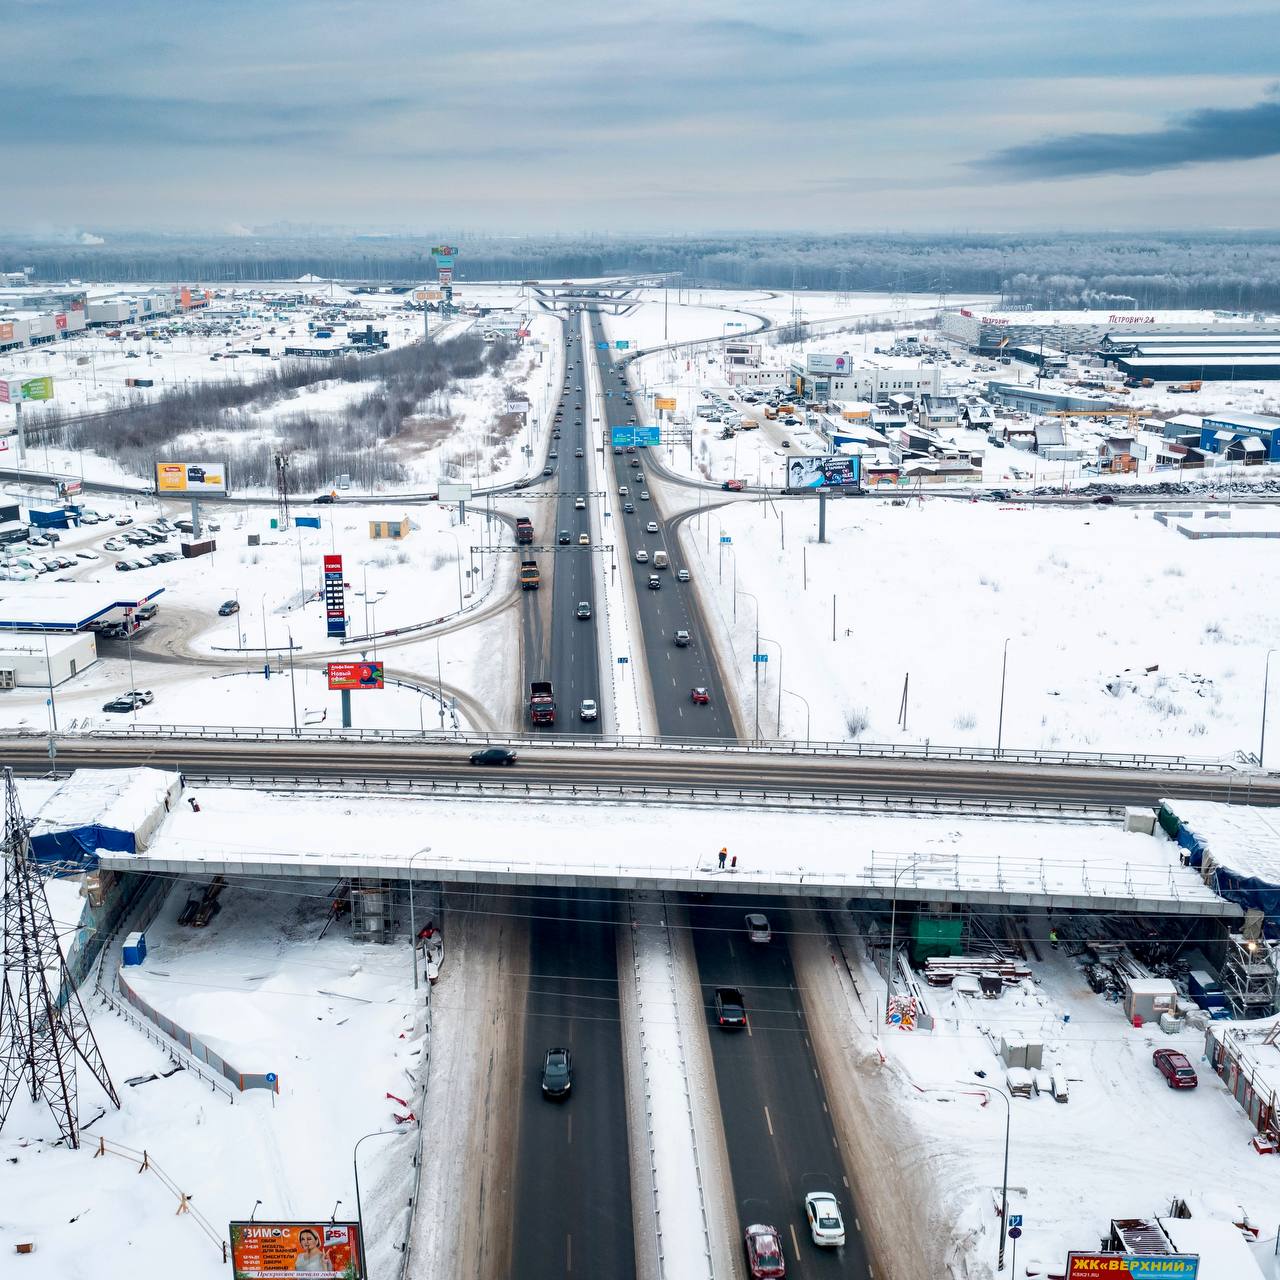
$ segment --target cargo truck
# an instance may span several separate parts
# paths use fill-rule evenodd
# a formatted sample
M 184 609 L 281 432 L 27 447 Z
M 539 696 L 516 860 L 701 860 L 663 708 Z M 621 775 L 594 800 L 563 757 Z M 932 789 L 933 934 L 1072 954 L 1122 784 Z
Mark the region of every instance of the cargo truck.
M 538 565 L 535 560 L 522 560 L 520 570 L 520 585 L 523 590 L 538 590 L 540 586 L 540 574 Z
M 532 681 L 529 705 L 530 720 L 534 724 L 555 724 L 555 704 L 551 681 Z
M 534 540 L 534 530 L 530 517 L 517 517 L 515 527 L 517 544 L 532 544 Z

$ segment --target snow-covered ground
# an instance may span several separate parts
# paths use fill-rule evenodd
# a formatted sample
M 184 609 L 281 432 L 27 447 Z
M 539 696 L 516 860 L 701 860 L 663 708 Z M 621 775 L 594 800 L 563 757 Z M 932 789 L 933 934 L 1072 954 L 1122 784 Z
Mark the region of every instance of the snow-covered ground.
M 148 961 L 130 972 L 130 983 L 164 1014 L 213 1043 L 236 1065 L 279 1073 L 278 1095 L 260 1089 L 236 1094 L 234 1105 L 187 1070 L 164 1077 L 172 1065 L 163 1050 L 84 991 L 87 1011 L 123 1107 L 116 1112 L 82 1066 L 79 1073 L 81 1122 L 88 1125 L 78 1152 L 52 1145 L 56 1132 L 50 1112 L 20 1091 L 0 1141 L 0 1252 L 11 1259 L 17 1242 L 33 1241 L 36 1251 L 21 1260 L 21 1274 L 42 1280 L 82 1276 L 164 1275 L 180 1257 L 183 1275 L 211 1280 L 228 1274 L 220 1251 L 159 1179 L 116 1153 L 94 1158 L 98 1138 L 147 1154 L 225 1240 L 228 1221 L 246 1218 L 327 1221 L 340 1199 L 339 1221 L 357 1216 L 351 1152 L 359 1136 L 396 1127 L 395 1113 L 406 1110 L 386 1095 L 412 1099 L 425 1045 L 405 952 L 391 947 L 353 946 L 344 924 L 319 939 L 330 904 L 323 885 L 280 881 L 267 886 L 226 889 L 222 910 L 205 930 L 183 929 L 175 921 L 186 892 L 178 885 L 148 935 Z M 373 1274 L 387 1275 L 404 1228 L 403 1206 L 412 1183 L 413 1125 L 404 1125 L 403 1135 L 369 1142 L 360 1149 L 361 1193 Z M 75 919 L 80 909 L 73 882 L 52 882 L 49 895 L 55 919 Z
M 143 596 L 159 589 L 159 614 L 135 636 L 131 684 L 128 645 L 119 641 L 98 641 L 101 660 L 54 690 L 60 725 L 106 722 L 100 704 L 127 688 L 151 688 L 157 700 L 137 713 L 138 721 L 174 724 L 291 725 L 294 712 L 287 647 L 293 642 L 298 724 L 336 722 L 338 695 L 328 692 L 322 662 L 358 660 L 362 652 L 385 661 L 388 677 L 417 686 L 356 695 L 355 723 L 366 728 L 405 728 L 438 725 L 437 705 L 419 692 L 442 681 L 449 698 L 456 689 L 474 698 L 492 723 L 503 723 L 514 686 L 514 611 L 498 612 L 473 632 L 447 632 L 437 641 L 398 636 L 348 647 L 327 638 L 322 585 L 324 555 L 342 554 L 350 636 L 384 632 L 470 611 L 492 611 L 514 595 L 514 558 L 491 550 L 509 540 L 507 526 L 488 518 L 484 506 L 469 506 L 465 527 L 457 524 L 457 507 L 385 505 L 347 504 L 310 508 L 322 526 L 280 532 L 270 527 L 275 514 L 268 506 L 206 506 L 204 518 L 215 519 L 218 549 L 209 556 L 120 573 L 113 564 L 154 549 L 111 551 L 103 545 L 126 531 L 112 522 L 63 531 L 56 552 L 79 561 L 78 550 L 94 554 L 75 569 L 43 576 L 37 583 L 0 582 L 0 598 L 20 598 L 29 590 L 56 590 L 55 578 L 65 577 Z M 20 688 L 0 698 L 0 723 L 16 727 L 45 727 L 45 690 Z M 126 512 L 141 524 L 162 513 L 179 517 L 183 507 L 94 497 L 94 509 L 111 518 Z M 370 523 L 408 516 L 413 529 L 405 539 L 371 538 Z M 272 650 L 273 674 L 269 680 L 262 675 L 264 646 Z M 240 611 L 223 618 L 217 610 L 227 600 L 238 600 Z M 533 514 L 532 503 L 512 498 L 511 509 Z M 459 707 L 462 724 L 476 719 L 465 705 Z
M 1008 988 L 994 1001 L 964 990 L 923 988 L 936 1025 L 932 1032 L 880 1030 L 885 981 L 862 957 L 857 924 L 846 915 L 841 926 L 863 1000 L 848 1003 L 851 1018 L 843 1034 L 851 1072 L 876 1074 L 892 1099 L 899 1149 L 933 1178 L 933 1211 L 954 1274 L 985 1278 L 995 1273 L 1006 1115 L 1004 1066 L 998 1055 L 1002 1035 L 1042 1044 L 1044 1071 L 1060 1066 L 1068 1079 L 1070 1101 L 1058 1104 L 1048 1092 L 1010 1101 L 1009 1212 L 1023 1217 L 1017 1269 L 1010 1272 L 1013 1241 L 1006 1246 L 1005 1274 L 1042 1276 L 1064 1264 L 1068 1249 L 1085 1249 L 1108 1231 L 1111 1218 L 1166 1216 L 1174 1197 L 1187 1197 L 1201 1214 L 1213 1209 L 1231 1217 L 1241 1207 L 1264 1237 L 1273 1237 L 1280 1203 L 1272 1160 L 1258 1156 L 1248 1144 L 1254 1130 L 1246 1114 L 1203 1059 L 1204 1034 L 1193 1030 L 1167 1036 L 1157 1026 L 1131 1027 L 1119 1006 L 1091 992 L 1074 960 L 1048 946 L 1045 917 L 1038 941 L 1045 959 L 1032 962 L 1033 977 Z M 1151 1053 L 1162 1046 L 1183 1051 L 1196 1066 L 1201 1082 L 1196 1090 L 1171 1090 L 1152 1064 Z
M 903 506 L 843 500 L 827 503 L 827 544 L 818 545 L 816 502 L 736 502 L 685 523 L 681 534 L 748 723 L 756 721 L 755 678 L 761 679 L 758 717 L 763 737 L 995 746 L 1000 726 L 1002 660 L 1008 640 L 1002 742 L 1006 748 L 1082 749 L 1212 756 L 1256 750 L 1265 653 L 1280 621 L 1280 602 L 1265 592 L 1241 591 L 1241 582 L 1266 581 L 1275 560 L 1274 542 L 1266 540 L 1188 540 L 1144 511 L 1117 508 L 1052 509 L 928 499 Z M 767 662 L 752 663 L 757 631 Z M 905 729 L 900 722 L 906 684 Z

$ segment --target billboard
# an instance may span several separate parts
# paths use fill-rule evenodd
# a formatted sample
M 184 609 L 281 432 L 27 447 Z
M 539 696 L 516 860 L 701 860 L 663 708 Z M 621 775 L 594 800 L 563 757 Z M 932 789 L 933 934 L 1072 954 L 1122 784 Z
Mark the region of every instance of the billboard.
M 188 494 L 195 495 L 220 493 L 224 495 L 228 491 L 225 462 L 156 462 L 156 494 Z
M 528 413 L 530 408 L 530 403 L 526 400 L 509 400 L 504 403 L 504 408 L 503 412 L 507 414 L 520 413 Z
M 15 326 L 13 322 L 0 323 L 0 342 L 7 342 L 14 339 Z
M 237 1280 L 329 1280 L 336 1276 L 350 1280 L 365 1280 L 359 1224 L 354 1222 L 240 1222 L 229 1223 L 233 1273 Z
M 457 256 L 459 251 L 456 246 L 442 245 L 432 247 L 431 252 L 435 258 L 445 257 L 451 258 Z
M 657 447 L 661 444 L 660 428 L 656 426 L 628 426 L 611 426 L 611 445 L 624 447 L 633 446 Z
M 328 686 L 330 690 L 384 689 L 384 665 L 380 660 L 372 662 L 331 662 L 327 664 Z
M 326 554 L 323 558 L 324 588 L 324 599 L 326 611 L 327 633 L 329 637 L 344 638 L 346 633 L 345 596 L 342 556 L 335 554 Z
M 629 340 L 616 340 L 613 347 L 617 350 L 628 350 L 630 346 Z
M 472 484 L 466 483 L 453 483 L 443 482 L 438 485 L 438 493 L 437 500 L 441 502 L 463 502 L 471 500 L 473 492 Z
M 677 401 L 675 397 L 665 397 L 654 395 L 654 406 L 657 411 L 674 411 L 677 406 Z
M 861 459 L 857 455 L 789 456 L 787 462 L 787 489 L 858 488 L 861 477 Z
M 1067 1280 L 1083 1280 L 1087 1277 L 1093 1280 L 1114 1280 L 1118 1277 L 1175 1277 L 1181 1280 L 1197 1280 L 1199 1255 L 1136 1255 L 1089 1252 L 1085 1253 L 1071 1252 L 1068 1259 Z
M 810 374 L 843 374 L 849 372 L 853 366 L 852 358 L 848 354 L 818 353 L 806 353 L 806 372 Z
M 438 270 L 439 280 L 441 285 L 449 285 L 452 281 L 452 267 L 442 266 Z
M 40 376 L 33 378 L 13 380 L 0 379 L 0 403 L 19 403 L 25 401 L 46 401 L 54 399 L 52 376 Z

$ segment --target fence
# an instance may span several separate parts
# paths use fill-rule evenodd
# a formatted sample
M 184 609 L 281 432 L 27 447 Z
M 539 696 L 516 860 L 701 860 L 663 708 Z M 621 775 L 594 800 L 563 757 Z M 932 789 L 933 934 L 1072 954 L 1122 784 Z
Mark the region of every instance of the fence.
M 108 738 L 154 737 L 283 742 L 367 741 L 448 743 L 464 746 L 490 745 L 541 746 L 593 751 L 647 747 L 662 752 L 708 751 L 718 754 L 783 755 L 807 758 L 826 756 L 882 759 L 1102 767 L 1183 771 L 1233 771 L 1243 762 L 1238 757 L 1230 759 L 1147 753 L 1090 752 L 935 745 L 929 742 L 917 744 L 860 743 L 852 741 L 748 739 L 735 740 L 664 737 L 649 735 L 577 735 L 544 733 L 481 732 L 308 727 L 294 732 L 280 728 L 239 726 L 187 726 L 172 724 L 131 724 L 126 730 L 92 729 L 79 736 L 97 739 Z M 47 734 L 17 734 L 12 735 L 45 738 Z

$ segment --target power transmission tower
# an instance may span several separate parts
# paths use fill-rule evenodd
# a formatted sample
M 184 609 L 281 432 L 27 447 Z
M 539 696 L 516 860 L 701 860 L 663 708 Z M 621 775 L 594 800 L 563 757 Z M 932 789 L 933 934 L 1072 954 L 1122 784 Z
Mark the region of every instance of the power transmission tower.
M 29 856 L 28 831 L 21 812 L 12 770 L 5 768 L 4 892 L 3 901 L 3 984 L 0 988 L 0 1129 L 4 1124 L 19 1086 L 25 1081 L 33 1103 L 43 1096 L 54 1116 L 63 1140 L 73 1149 L 79 1146 L 76 1058 L 77 1054 L 117 1108 L 120 1103 L 61 952 L 43 883 Z
M 286 453 L 277 453 L 275 457 L 277 498 L 278 504 L 278 524 L 281 531 L 287 530 L 290 526 L 290 521 L 288 487 L 288 469 L 290 462 L 290 456 Z

